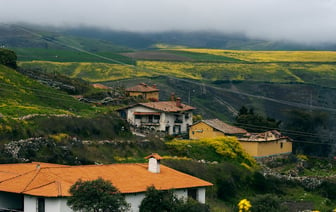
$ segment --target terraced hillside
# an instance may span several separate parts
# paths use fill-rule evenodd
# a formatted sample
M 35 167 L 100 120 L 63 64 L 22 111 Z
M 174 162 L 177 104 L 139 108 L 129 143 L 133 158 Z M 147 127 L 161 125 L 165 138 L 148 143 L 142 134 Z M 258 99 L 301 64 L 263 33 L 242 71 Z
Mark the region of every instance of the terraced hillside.
M 24 76 L 16 71 L 0 64 L 0 96 L 1 100 L 0 109 L 2 116 L 19 117 L 31 114 L 67 114 L 71 115 L 88 114 L 95 112 L 96 109 L 89 105 L 81 103 L 67 94 L 56 90 Z

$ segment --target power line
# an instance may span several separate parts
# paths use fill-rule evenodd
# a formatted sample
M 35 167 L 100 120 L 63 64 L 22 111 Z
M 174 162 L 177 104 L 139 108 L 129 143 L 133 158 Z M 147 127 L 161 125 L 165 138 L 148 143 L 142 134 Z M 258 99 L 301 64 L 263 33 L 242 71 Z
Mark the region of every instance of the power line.
M 336 108 L 331 108 L 313 105 L 311 104 L 306 104 L 288 101 L 284 100 L 274 99 L 274 98 L 257 95 L 251 94 L 245 92 L 233 90 L 231 89 L 221 88 L 214 86 L 204 84 L 204 82 L 196 82 L 191 80 L 178 78 L 177 77 L 167 76 L 169 78 L 181 81 L 183 81 L 201 86 L 211 88 L 216 90 L 225 91 L 231 93 L 250 97 L 269 101 L 274 102 L 281 104 L 292 106 L 300 108 L 312 109 L 323 110 L 332 112 L 336 112 Z M 77 47 L 62 43 L 62 42 L 54 40 L 48 40 L 44 39 L 48 42 L 55 43 L 59 45 L 67 47 L 93 56 L 120 64 L 133 67 L 137 70 L 137 66 L 135 65 L 125 63 L 119 60 L 114 59 L 103 56 L 87 51 Z M 37 33 L 20 26 L 15 25 L 15 27 L 16 27 L 24 31 L 34 35 L 43 39 L 43 36 L 43 35 Z M 145 69 L 141 69 L 145 71 L 149 71 L 155 73 L 153 70 Z
M 310 103 L 309 105 L 300 103 L 283 100 L 280 100 L 268 97 L 257 95 L 250 94 L 245 92 L 237 91 L 233 90 L 204 84 L 204 82 L 196 82 L 191 80 L 176 78 L 178 77 L 166 76 L 169 78 L 177 80 L 182 81 L 201 86 L 210 88 L 221 91 L 224 91 L 240 95 L 248 96 L 249 97 L 261 99 L 278 103 L 292 106 L 302 108 L 313 109 L 324 110 L 332 112 L 336 112 L 336 109 L 318 106 L 315 106 Z M 53 40 L 48 40 L 44 39 L 48 42 L 54 43 L 58 45 L 64 46 L 75 50 L 81 52 L 103 59 L 127 66 L 131 66 L 137 68 L 135 65 L 127 64 L 121 61 L 110 58 L 93 53 L 71 45 L 65 44 L 59 41 Z M 294 131 L 279 129 L 283 132 L 287 132 L 288 134 L 304 136 L 313 138 L 314 137 L 320 137 L 322 136 L 306 132 Z M 24 31 L 39 37 L 43 39 L 43 36 L 37 33 L 20 26 L 15 26 Z M 254 127 L 257 129 L 263 128 L 266 129 L 272 129 L 270 128 L 254 125 L 244 125 L 250 127 Z M 156 73 L 152 70 L 142 68 L 142 70 L 151 72 Z
M 56 40 L 48 40 L 43 38 L 43 35 L 37 33 L 27 29 L 21 26 L 14 25 L 16 26 L 14 27 L 21 29 L 21 30 L 29 33 L 38 37 L 39 37 L 48 42 L 58 44 L 58 45 L 67 47 L 71 49 L 73 49 L 80 52 L 85 53 L 89 55 L 93 56 L 109 61 L 120 64 L 128 66 L 133 66 L 135 65 L 128 64 L 121 61 L 117 60 L 107 57 L 94 53 L 88 51 L 77 47 L 66 44 Z

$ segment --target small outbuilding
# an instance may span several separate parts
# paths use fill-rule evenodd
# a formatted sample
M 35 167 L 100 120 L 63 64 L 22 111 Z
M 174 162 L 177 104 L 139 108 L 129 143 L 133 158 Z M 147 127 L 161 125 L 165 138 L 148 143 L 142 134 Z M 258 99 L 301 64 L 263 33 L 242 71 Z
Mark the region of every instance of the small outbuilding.
M 157 89 L 156 85 L 152 85 L 152 86 L 145 83 L 141 83 L 137 85 L 132 87 L 126 88 L 126 95 L 129 96 L 136 96 L 134 97 L 140 96 L 144 99 L 152 101 L 159 101 L 159 89 Z
M 266 157 L 283 155 L 287 155 L 292 153 L 292 142 L 290 138 L 282 135 L 279 131 L 275 130 L 270 130 L 272 131 L 268 131 L 261 133 L 248 133 L 243 137 L 239 137 L 238 139 L 241 145 L 246 152 L 252 156 L 256 158 L 261 158 Z

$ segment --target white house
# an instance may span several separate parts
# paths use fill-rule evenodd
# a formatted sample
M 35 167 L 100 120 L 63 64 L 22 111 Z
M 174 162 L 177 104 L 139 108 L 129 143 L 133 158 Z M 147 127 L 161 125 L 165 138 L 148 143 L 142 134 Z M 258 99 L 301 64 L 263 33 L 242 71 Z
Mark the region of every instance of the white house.
M 118 110 L 123 118 L 124 118 L 131 124 L 137 127 L 142 127 L 152 129 L 158 131 L 164 131 L 170 134 L 188 133 L 188 128 L 192 123 L 192 118 L 194 107 L 181 103 L 181 99 L 177 98 L 176 100 L 172 101 L 160 101 L 156 102 L 140 103 L 123 108 Z
M 147 164 L 138 163 L 128 164 L 92 165 L 70 166 L 42 163 L 0 164 L 0 209 L 9 209 L 30 212 L 36 211 L 41 212 L 69 212 L 73 211 L 67 205 L 67 197 L 70 196 L 69 189 L 78 179 L 87 180 L 93 180 L 100 177 L 111 182 L 124 195 L 126 200 L 131 206 L 130 211 L 134 212 L 139 211 L 139 206 L 142 200 L 145 196 L 146 189 L 150 186 L 155 186 L 156 189 L 163 190 L 174 189 L 175 194 L 179 197 L 191 197 L 205 204 L 205 195 L 206 187 L 213 185 L 211 183 L 175 170 L 160 164 L 161 157 L 156 154 L 148 155 L 149 163 Z

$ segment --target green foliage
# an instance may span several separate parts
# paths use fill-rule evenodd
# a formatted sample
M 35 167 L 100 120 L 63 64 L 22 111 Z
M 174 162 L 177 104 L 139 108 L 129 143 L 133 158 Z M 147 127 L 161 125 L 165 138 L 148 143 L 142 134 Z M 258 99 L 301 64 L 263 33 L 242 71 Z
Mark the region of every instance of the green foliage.
M 145 198 L 143 199 L 139 208 L 141 212 L 150 212 L 154 211 L 167 212 L 209 212 L 210 210 L 208 206 L 204 204 L 198 202 L 194 200 L 188 199 L 189 200 L 178 199 L 174 193 L 173 190 L 158 190 L 153 186 L 147 188 L 147 190 L 145 194 Z
M 78 115 L 83 114 L 88 114 L 88 115 L 101 110 L 101 109 L 82 103 L 65 93 L 39 83 L 23 75 L 12 69 L 10 69 L 0 64 L 0 95 L 1 101 L 0 108 L 0 112 L 3 116 L 18 117 L 24 116 L 30 114 L 74 114 Z
M 163 163 L 173 168 L 205 180 L 213 183 L 214 185 L 212 188 L 207 190 L 207 195 L 211 197 L 218 198 L 222 200 L 229 201 L 234 200 L 243 192 L 245 195 L 251 192 L 250 186 L 253 172 L 243 166 L 239 165 L 229 162 L 223 162 L 216 164 L 210 164 L 202 163 L 190 160 L 164 160 Z
M 0 119 L 0 133 L 1 141 L 17 140 L 27 138 L 59 134 L 61 133 L 69 135 L 71 137 L 77 137 L 81 139 L 106 139 L 125 138 L 129 138 L 132 136 L 130 132 L 129 126 L 124 120 L 120 119 L 116 113 L 97 113 L 96 115 L 87 117 L 67 116 L 34 116 L 25 120 L 21 120 L 9 118 Z
M 323 196 L 332 200 L 336 200 L 336 180 L 327 180 L 329 181 L 325 181 L 321 184 L 320 191 L 320 192 Z
M 7 66 L 14 69 L 17 67 L 17 57 L 15 52 L 7 49 L 4 49 L 0 48 L 0 64 Z
M 31 120 L 31 122 L 36 130 L 35 133 L 35 137 L 39 133 L 42 135 L 54 134 L 61 133 L 65 133 L 71 136 L 76 136 L 83 139 L 111 139 L 121 137 L 129 137 L 131 136 L 129 127 L 127 123 L 123 120 L 118 117 L 116 113 L 104 113 L 102 114 L 98 114 L 92 117 L 76 117 L 68 116 L 62 117 L 37 117 Z
M 248 109 L 244 106 L 240 108 L 238 116 L 236 118 L 237 126 L 241 127 L 245 129 L 250 132 L 261 132 L 266 131 L 271 129 L 275 129 L 279 128 L 281 121 L 277 121 L 274 119 L 269 117 L 265 117 L 258 114 L 255 114 L 253 108 Z
M 264 195 L 256 195 L 255 197 L 251 198 L 251 203 L 252 205 L 251 212 L 266 212 L 264 211 L 284 212 L 288 211 L 288 208 L 285 207 L 281 204 L 282 202 L 278 197 L 272 194 L 266 194 Z
M 147 188 L 147 190 L 145 194 L 145 198 L 143 199 L 139 208 L 141 212 L 145 212 L 160 211 L 164 212 L 173 211 L 177 211 L 178 205 L 180 204 L 179 200 L 174 194 L 172 190 L 158 190 L 153 186 Z
M 30 68 L 28 67 L 27 69 L 19 68 L 18 69 L 19 72 L 33 79 L 44 81 L 45 83 L 49 83 L 49 86 L 53 86 L 56 87 L 60 90 L 65 92 L 71 95 L 74 95 L 83 94 L 90 91 L 90 90 L 94 90 L 90 83 L 78 78 L 71 78 L 65 75 L 61 74 L 57 72 L 51 73 L 49 73 L 45 71 L 40 68 Z
M 293 139 L 301 142 L 293 142 L 293 148 L 296 152 L 301 153 L 318 156 L 324 156 L 328 155 L 331 151 L 330 145 L 326 145 L 323 143 L 330 143 L 330 138 L 327 133 L 327 132 L 323 131 L 329 123 L 329 116 L 326 112 L 316 111 L 292 110 L 288 112 L 288 120 L 285 125 L 284 128 L 288 130 L 301 132 L 300 134 L 294 133 L 288 135 Z M 325 132 L 326 134 L 322 133 Z
M 166 144 L 173 149 L 175 153 L 179 154 L 181 156 L 186 156 L 192 158 L 201 160 L 202 159 L 209 161 L 215 161 L 219 162 L 224 161 L 235 161 L 240 163 L 244 163 L 253 168 L 256 164 L 256 161 L 244 151 L 238 141 L 235 137 L 230 137 L 226 136 L 224 137 L 212 138 L 196 140 L 178 140 L 176 139 Z
M 178 212 L 207 212 L 211 211 L 209 205 L 200 203 L 194 199 L 188 198 L 187 200 L 183 202 L 184 203 L 179 206 Z
M 74 211 L 95 212 L 101 211 L 106 212 L 119 212 L 128 210 L 129 206 L 125 200 L 124 196 L 119 192 L 117 188 L 114 187 L 110 181 L 105 180 L 99 177 L 98 179 L 90 181 L 83 181 L 80 179 L 73 185 L 71 187 L 69 191 L 72 196 L 69 197 L 67 203 Z

